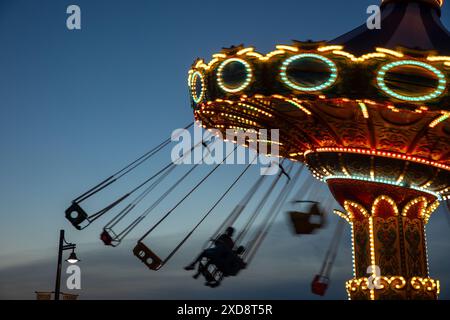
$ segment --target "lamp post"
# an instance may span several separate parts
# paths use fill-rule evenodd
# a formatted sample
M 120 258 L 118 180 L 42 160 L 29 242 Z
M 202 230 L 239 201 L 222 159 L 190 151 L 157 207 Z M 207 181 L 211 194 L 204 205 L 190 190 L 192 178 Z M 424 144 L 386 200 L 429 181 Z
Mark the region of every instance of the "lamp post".
M 61 273 L 62 263 L 62 257 L 63 251 L 68 250 L 72 250 L 72 252 L 67 260 L 70 263 L 75 263 L 79 261 L 79 260 L 76 255 L 75 252 L 76 245 L 72 243 L 69 243 L 65 240 L 64 235 L 65 234 L 64 230 L 60 230 L 60 236 L 59 243 L 58 256 L 57 273 L 56 277 L 55 294 L 55 300 L 59 300 L 60 292 Z

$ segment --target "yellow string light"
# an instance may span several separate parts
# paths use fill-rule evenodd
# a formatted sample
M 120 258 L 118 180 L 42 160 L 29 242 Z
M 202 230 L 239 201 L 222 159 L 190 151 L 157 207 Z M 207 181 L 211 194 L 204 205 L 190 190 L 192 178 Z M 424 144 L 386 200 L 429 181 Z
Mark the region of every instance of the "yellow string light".
M 375 277 L 377 276 L 375 272 L 376 265 L 375 248 L 374 232 L 373 221 L 373 217 L 369 217 L 369 225 L 370 245 L 370 255 L 372 268 L 373 272 L 372 276 Z M 374 289 L 370 289 L 370 298 L 371 300 L 375 300 L 375 294 Z
M 373 217 L 378 215 L 378 214 L 377 210 L 379 205 L 382 201 L 386 202 L 390 205 L 393 210 L 395 215 L 399 215 L 399 211 L 397 206 L 394 200 L 391 198 L 385 195 L 381 195 L 375 199 L 372 205 L 371 212 L 371 213 Z
M 277 55 L 285 54 L 287 52 L 283 50 L 276 50 L 271 52 L 270 52 L 263 57 L 259 59 L 261 60 L 264 61 L 267 61 L 273 57 Z
M 367 119 L 369 118 L 369 115 L 367 107 L 365 103 L 364 102 L 360 102 L 358 103 L 363 114 L 363 117 Z
M 270 113 L 253 106 L 248 104 L 239 102 L 238 105 L 246 108 L 257 112 L 262 114 L 268 117 L 272 117 L 274 116 Z
M 344 207 L 348 214 L 348 216 L 352 222 L 355 218 L 352 208 L 355 208 L 364 218 L 368 218 L 370 216 L 366 209 L 361 205 L 355 202 L 347 200 L 345 200 L 344 203 Z
M 356 267 L 355 250 L 355 242 L 354 229 L 354 225 L 352 221 L 350 224 L 351 228 L 351 232 L 352 250 L 352 266 L 353 276 L 356 277 Z
M 344 47 L 340 45 L 331 45 L 329 46 L 324 46 L 317 49 L 317 51 L 321 52 L 337 50 L 342 50 Z
M 340 50 L 336 50 L 332 51 L 333 54 L 343 56 L 347 58 L 348 58 L 354 62 L 363 62 L 370 59 L 377 58 L 382 58 L 386 57 L 386 54 L 385 53 L 377 52 L 370 53 L 357 57 L 354 55 L 348 52 Z
M 426 58 L 428 59 L 426 60 L 434 62 L 436 61 L 440 62 L 443 61 L 450 62 L 450 56 L 430 56 Z
M 434 128 L 435 127 L 440 123 L 450 118 L 450 112 L 442 111 L 441 110 L 442 115 L 437 118 L 430 123 L 429 126 L 430 128 Z
M 352 224 L 352 221 L 348 215 L 349 214 L 346 214 L 336 209 L 334 209 L 333 212 L 337 215 L 343 219 L 344 219 L 350 224 Z
M 257 125 L 256 122 L 252 121 L 242 117 L 231 114 L 225 113 L 220 113 L 220 116 L 223 116 L 228 118 L 237 120 L 242 122 L 248 124 L 255 126 Z
M 424 224 L 427 224 L 433 212 L 438 208 L 440 204 L 439 200 L 437 200 L 435 201 L 425 209 L 423 219 L 424 217 Z
M 279 50 L 282 50 L 294 52 L 298 52 L 300 50 L 296 47 L 285 45 L 278 45 L 275 47 Z
M 439 280 L 435 280 L 428 277 L 412 277 L 410 282 L 413 289 L 418 290 L 422 289 L 423 288 L 428 291 L 436 291 L 437 294 L 439 294 L 440 285 Z
M 249 48 L 245 48 L 237 52 L 237 55 L 241 55 L 246 54 L 250 52 L 253 52 L 254 50 L 254 48 L 252 47 L 247 47 Z
M 263 59 L 261 58 L 265 57 L 261 54 L 256 52 L 250 51 L 252 52 L 247 52 L 246 55 L 248 56 L 255 57 L 261 60 Z
M 308 115 L 312 115 L 312 113 L 301 104 L 292 99 L 287 99 L 286 101 L 301 110 Z
M 406 204 L 403 209 L 401 215 L 406 217 L 407 216 L 409 211 L 411 208 L 419 203 L 421 203 L 421 206 L 419 212 L 419 218 L 425 219 L 426 210 L 428 203 L 427 199 L 425 197 L 421 196 L 413 199 Z
M 398 153 L 368 149 L 357 148 L 337 147 L 326 147 L 322 148 L 318 148 L 314 150 L 308 150 L 308 153 L 313 152 L 331 152 L 354 153 L 361 154 L 374 155 L 384 157 L 399 159 L 420 163 L 437 167 L 441 169 L 448 170 L 450 171 L 450 166 L 438 162 L 417 157 Z M 307 152 L 304 153 L 307 154 Z
M 265 55 L 255 51 L 253 47 L 249 47 L 241 49 L 237 53 L 228 55 L 227 53 L 217 53 L 212 55 L 213 59 L 207 64 L 202 60 L 198 60 L 194 68 L 198 69 L 201 68 L 208 71 L 213 65 L 221 60 L 234 56 L 240 56 L 244 55 L 257 58 L 262 61 L 269 61 L 272 57 L 290 52 L 299 52 L 300 50 L 298 47 L 286 45 L 277 45 L 275 50 Z M 386 54 L 401 58 L 404 56 L 403 53 L 385 48 L 376 48 L 376 52 L 371 52 L 358 57 L 348 52 L 344 51 L 344 47 L 340 45 L 321 46 L 316 50 L 319 52 L 325 52 L 332 51 L 334 54 L 344 56 L 355 62 L 363 62 L 370 59 L 377 58 L 385 58 Z M 450 57 L 431 56 L 427 58 L 430 61 L 444 62 L 445 66 L 450 66 Z
M 440 290 L 440 284 L 439 280 L 435 280 L 429 277 L 423 277 L 415 276 L 408 280 L 414 290 L 419 290 L 423 289 L 429 292 L 435 291 L 439 296 Z M 385 276 L 379 276 L 380 282 L 385 283 L 389 286 L 395 285 L 394 286 L 395 289 L 400 290 L 405 288 L 408 282 L 403 276 L 393 276 L 389 277 Z M 354 278 L 346 282 L 346 288 L 349 293 L 356 292 L 359 288 L 364 291 L 368 289 L 368 278 L 364 277 L 360 278 Z M 382 284 L 380 290 L 386 287 Z
M 380 53 L 384 53 L 387 54 L 400 58 L 404 57 L 404 54 L 400 52 L 384 48 L 376 48 L 376 51 Z

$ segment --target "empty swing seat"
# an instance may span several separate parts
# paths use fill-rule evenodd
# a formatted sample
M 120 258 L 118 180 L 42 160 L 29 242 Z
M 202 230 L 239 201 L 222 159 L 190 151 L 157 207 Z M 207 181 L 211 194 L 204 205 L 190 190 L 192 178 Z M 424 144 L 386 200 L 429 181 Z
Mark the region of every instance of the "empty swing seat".
M 112 245 L 113 239 L 109 233 L 105 230 L 104 229 L 100 236 L 100 238 L 103 242 L 105 245 L 110 246 Z
M 141 242 L 138 242 L 138 243 L 133 250 L 134 255 L 138 257 L 149 269 L 157 271 L 158 270 L 162 267 L 162 261 L 157 255 Z
M 311 286 L 312 293 L 313 293 L 317 295 L 324 296 L 328 287 L 329 283 L 329 278 L 324 276 L 318 275 L 317 274 L 314 278 L 312 283 Z
M 81 230 L 80 224 L 87 220 L 88 219 L 88 215 L 80 206 L 77 202 L 73 202 L 71 206 L 67 209 L 66 208 L 65 215 L 66 219 L 68 219 L 76 229 Z
M 298 211 L 288 211 L 292 225 L 293 225 L 295 234 L 310 234 L 314 233 L 316 229 L 320 229 L 324 224 L 324 214 L 319 208 L 318 204 L 314 204 L 309 211 L 304 212 Z M 312 222 L 313 219 L 319 220 L 316 222 Z
M 311 215 L 308 213 L 301 212 L 295 211 L 290 211 L 289 214 L 292 225 L 293 225 L 295 234 L 310 234 L 312 233 L 317 229 L 321 227 L 321 224 L 312 224 L 310 221 Z

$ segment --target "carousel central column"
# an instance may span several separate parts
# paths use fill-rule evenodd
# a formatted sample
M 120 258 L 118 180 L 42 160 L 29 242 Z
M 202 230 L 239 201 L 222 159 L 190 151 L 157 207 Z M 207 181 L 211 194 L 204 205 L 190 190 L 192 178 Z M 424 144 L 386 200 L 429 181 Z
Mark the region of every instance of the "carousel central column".
M 358 181 L 353 181 L 351 187 L 348 181 L 332 181 L 330 187 L 342 204 L 347 213 L 336 212 L 351 224 L 352 230 L 354 278 L 348 281 L 346 286 L 349 297 L 353 300 L 426 299 L 437 299 L 439 291 L 439 282 L 429 277 L 425 226 L 431 214 L 437 207 L 438 203 L 434 197 L 429 194 L 420 191 L 377 183 L 366 184 L 365 189 L 370 196 L 342 198 L 342 194 L 347 193 L 340 188 L 347 190 L 359 186 Z

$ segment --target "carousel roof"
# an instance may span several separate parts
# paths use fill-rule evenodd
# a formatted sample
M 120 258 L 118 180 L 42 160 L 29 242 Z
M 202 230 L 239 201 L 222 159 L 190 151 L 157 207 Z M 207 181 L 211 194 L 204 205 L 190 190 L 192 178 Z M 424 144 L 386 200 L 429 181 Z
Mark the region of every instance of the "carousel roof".
M 368 29 L 367 25 L 365 24 L 331 41 L 332 44 L 343 45 L 349 51 L 358 54 L 370 52 L 379 47 L 394 49 L 401 47 L 417 50 L 435 51 L 443 55 L 450 55 L 450 33 L 440 21 L 442 0 L 384 0 L 381 9 L 381 29 Z

